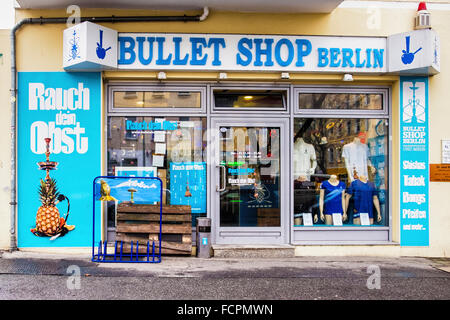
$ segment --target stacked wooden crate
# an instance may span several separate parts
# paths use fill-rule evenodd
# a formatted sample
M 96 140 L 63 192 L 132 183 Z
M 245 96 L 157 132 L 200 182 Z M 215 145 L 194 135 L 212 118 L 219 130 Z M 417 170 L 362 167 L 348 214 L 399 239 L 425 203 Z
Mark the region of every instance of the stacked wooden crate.
M 159 252 L 160 205 L 136 204 L 128 202 L 122 202 L 117 207 L 116 241 L 124 241 L 124 251 L 130 250 L 131 242 L 133 242 L 134 251 L 138 240 L 139 244 L 139 252 L 144 254 L 147 247 L 147 241 L 150 241 L 150 246 L 155 242 L 155 252 Z M 161 246 L 163 255 L 170 254 L 190 255 L 192 251 L 192 225 L 191 210 L 190 206 L 182 205 L 163 205 L 162 216 L 162 229 Z

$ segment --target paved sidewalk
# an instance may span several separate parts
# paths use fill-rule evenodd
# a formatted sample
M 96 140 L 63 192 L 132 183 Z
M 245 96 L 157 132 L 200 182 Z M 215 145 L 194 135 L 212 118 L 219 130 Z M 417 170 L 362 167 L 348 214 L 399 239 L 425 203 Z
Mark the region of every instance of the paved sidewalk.
M 3 252 L 0 259 L 0 273 L 19 274 L 66 274 L 67 268 L 71 265 L 77 265 L 81 267 L 84 274 L 120 276 L 133 275 L 137 274 L 160 277 L 202 277 L 244 275 L 251 276 L 252 274 L 260 276 L 283 277 L 297 276 L 306 277 L 335 277 L 341 275 L 367 276 L 367 267 L 375 265 L 379 267 L 385 275 L 398 275 L 398 269 L 414 271 L 414 275 L 433 274 L 437 272 L 448 272 L 439 275 L 450 277 L 450 259 L 442 258 L 431 259 L 421 258 L 359 257 L 301 257 L 272 259 L 268 258 L 215 258 L 205 259 L 193 257 L 177 256 L 162 256 L 162 263 L 95 263 L 90 261 L 90 256 L 82 254 L 54 254 L 16 251 L 12 253 Z
M 449 259 L 363 257 L 302 257 L 270 259 L 266 258 L 218 258 L 204 259 L 192 257 L 163 256 L 162 263 L 94 263 L 90 261 L 90 255 L 60 254 L 48 254 L 24 252 L 4 253 L 0 259 L 0 300 L 41 300 L 45 299 L 68 300 L 170 300 L 175 301 L 200 300 L 352 300 L 450 300 L 450 273 L 445 271 L 450 266 Z M 79 290 L 71 287 L 77 280 L 80 285 Z M 78 270 L 77 276 L 73 273 Z

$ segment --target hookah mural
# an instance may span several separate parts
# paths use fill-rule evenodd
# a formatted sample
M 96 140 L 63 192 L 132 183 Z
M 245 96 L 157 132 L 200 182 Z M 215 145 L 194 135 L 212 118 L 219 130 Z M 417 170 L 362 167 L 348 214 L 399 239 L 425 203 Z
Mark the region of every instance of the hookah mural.
M 98 218 L 94 227 L 91 220 L 92 208 L 92 179 L 101 173 L 101 77 L 99 72 L 74 73 L 63 72 L 18 72 L 18 87 L 19 91 L 18 104 L 17 179 L 17 244 L 19 248 L 32 247 L 86 247 L 91 245 L 92 228 L 101 229 L 101 222 Z M 100 202 L 96 206 L 101 207 Z
M 31 231 L 35 236 L 51 237 L 50 240 L 53 240 L 61 236 L 63 236 L 76 227 L 72 225 L 67 225 L 70 207 L 70 203 L 69 199 L 58 191 L 56 180 L 50 177 L 50 171 L 57 169 L 58 162 L 52 161 L 49 160 L 50 152 L 50 138 L 45 138 L 46 148 L 46 161 L 37 163 L 40 170 L 46 170 L 46 174 L 45 181 L 41 178 L 39 189 L 39 197 L 42 204 L 37 211 L 36 220 L 36 227 L 31 229 Z M 59 210 L 55 205 L 65 200 L 67 201 L 67 212 L 64 218 L 60 216 Z

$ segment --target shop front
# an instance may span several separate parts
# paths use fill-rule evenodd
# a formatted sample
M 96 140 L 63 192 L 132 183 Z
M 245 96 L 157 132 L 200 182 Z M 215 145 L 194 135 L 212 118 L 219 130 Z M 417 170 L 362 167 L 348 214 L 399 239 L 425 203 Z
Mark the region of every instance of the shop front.
M 401 35 L 363 36 L 295 35 L 296 32 L 232 33 L 199 33 L 195 26 L 191 31 L 173 30 L 168 33 L 134 31 L 132 26 L 103 25 L 86 22 L 67 28 L 58 28 L 62 41 L 62 68 L 58 65 L 53 72 L 19 70 L 18 247 L 89 247 L 92 229 L 101 234 L 102 240 L 112 243 L 122 236 L 118 230 L 117 201 L 103 202 L 98 211 L 103 216 L 91 226 L 91 182 L 96 176 L 137 177 L 158 177 L 162 182 L 162 206 L 188 206 L 191 217 L 192 240 L 195 241 L 196 217 L 211 218 L 211 237 L 213 245 L 290 245 L 311 252 L 317 248 L 332 248 L 340 245 L 403 247 L 429 245 L 428 158 L 414 158 L 417 153 L 428 149 L 428 79 L 439 72 L 439 37 L 430 29 L 413 31 Z M 29 163 L 45 161 L 46 152 L 50 152 L 50 161 L 58 162 L 58 167 L 49 174 L 62 183 L 62 192 L 69 198 L 72 212 L 64 235 L 36 233 L 38 198 L 32 191 L 44 176 Z M 403 52 L 405 62 L 399 67 L 396 55 Z M 396 39 L 403 44 L 397 51 L 392 43 Z M 50 138 L 49 149 L 45 148 L 45 138 Z M 23 201 L 34 195 L 33 202 Z M 423 59 L 413 59 L 423 53 Z
M 158 176 L 164 181 L 164 204 L 186 204 L 191 206 L 194 227 L 196 217 L 209 216 L 212 220 L 214 242 L 218 244 L 283 244 L 301 242 L 320 243 L 334 241 L 361 241 L 390 242 L 389 193 L 389 87 L 359 86 L 297 86 L 282 84 L 252 83 L 184 83 L 180 84 L 166 83 L 112 83 L 107 85 L 108 94 L 107 137 L 107 175 L 140 175 Z M 114 206 L 108 216 L 108 234 L 114 235 Z M 154 130 L 159 123 L 162 129 L 171 125 L 170 130 Z M 361 217 L 357 214 L 362 210 L 366 214 Z

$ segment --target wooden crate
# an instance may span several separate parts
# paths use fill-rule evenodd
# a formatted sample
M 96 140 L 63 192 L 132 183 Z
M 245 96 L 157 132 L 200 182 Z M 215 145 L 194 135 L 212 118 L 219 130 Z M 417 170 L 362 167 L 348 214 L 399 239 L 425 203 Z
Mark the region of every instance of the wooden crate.
M 136 247 L 136 241 L 140 242 L 139 249 L 139 253 L 146 253 L 147 247 L 147 241 L 155 242 L 156 251 L 158 251 L 159 243 L 160 213 L 160 205 L 138 204 L 133 204 L 129 202 L 121 202 L 117 208 L 117 216 L 116 241 L 124 241 L 123 250 L 125 253 L 130 251 L 132 241 L 134 242 L 134 251 Z M 163 205 L 162 221 L 161 225 L 162 229 L 161 246 L 162 254 L 171 254 L 190 255 L 192 251 L 192 223 L 191 210 L 190 206 L 182 205 Z

